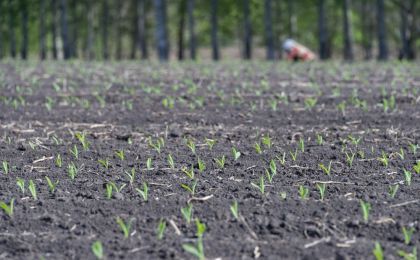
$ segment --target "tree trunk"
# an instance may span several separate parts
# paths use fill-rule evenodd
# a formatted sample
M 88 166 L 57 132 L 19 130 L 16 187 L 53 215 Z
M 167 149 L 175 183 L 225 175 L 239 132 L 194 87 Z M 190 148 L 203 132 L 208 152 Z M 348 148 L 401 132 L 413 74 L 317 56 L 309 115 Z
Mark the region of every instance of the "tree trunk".
M 269 60 L 273 60 L 275 55 L 274 46 L 273 30 L 272 23 L 273 25 L 272 18 L 272 1 L 270 0 L 265 0 L 264 7 L 264 19 L 265 27 L 266 47 L 266 58 Z
M 121 60 L 122 58 L 122 15 L 123 1 L 119 0 L 118 2 L 117 0 L 117 21 L 116 30 L 117 28 L 116 37 L 117 37 L 116 41 L 116 58 L 117 60 Z
M 294 12 L 293 0 L 289 0 L 287 1 L 288 17 L 288 37 L 291 38 L 295 37 L 296 31 L 296 18 Z
M 8 3 L 8 18 L 9 26 L 8 26 L 10 46 L 10 56 L 13 58 L 17 57 L 16 56 L 16 46 L 15 27 L 15 12 L 13 3 L 14 1 L 13 0 L 9 0 Z
M 0 29 L 0 59 L 4 58 L 3 57 L 3 32 L 1 28 Z M 3 10 L 3 0 L 0 0 L 0 17 L 4 17 Z M 3 22 L 2 20 L 1 22 Z
M 88 60 L 93 60 L 94 58 L 94 45 L 93 47 L 94 41 L 94 10 L 92 4 L 93 3 L 89 0 L 86 2 L 87 6 L 86 5 L 87 13 L 87 56 Z
M 379 52 L 378 59 L 381 60 L 387 60 L 388 58 L 388 49 L 386 31 L 385 19 L 384 0 L 377 0 L 377 28 L 378 46 Z
M 367 1 L 362 1 L 361 13 L 362 33 L 362 44 L 364 51 L 364 59 L 369 61 L 372 57 L 373 27 L 373 22 L 371 18 L 372 9 L 372 5 Z
M 345 60 L 352 61 L 354 58 L 353 50 L 352 37 L 351 19 L 350 4 L 350 0 L 343 0 L 343 33 L 344 31 L 343 44 L 344 48 L 343 52 L 343 56 Z
M 51 3 L 52 11 L 52 19 L 51 23 L 52 39 L 52 50 L 53 58 L 55 61 L 58 57 L 57 46 L 56 42 L 57 38 L 57 26 L 58 22 L 57 13 L 58 5 L 57 1 L 59 0 L 52 0 L 52 5 Z
M 327 44 L 328 39 L 326 23 L 325 14 L 325 1 L 323 0 L 319 0 L 318 3 L 318 18 L 319 48 L 319 56 L 321 60 L 325 60 L 328 59 L 328 42 Z
M 251 30 L 250 13 L 250 0 L 243 0 L 244 16 L 244 56 L 243 54 L 244 59 L 251 59 L 252 57 L 252 34 Z
M 141 52 L 141 58 L 143 59 L 147 59 L 148 57 L 147 43 L 146 34 L 146 19 L 145 4 L 145 0 L 137 0 L 137 24 L 138 30 L 137 28 L 138 35 L 138 39 L 137 37 L 138 43 L 138 47 Z
M 28 9 L 26 0 L 20 0 L 21 17 L 22 21 L 22 29 L 21 33 L 22 33 L 21 53 L 21 58 L 25 60 L 27 59 L 28 49 Z
M 190 52 L 190 58 L 193 60 L 197 59 L 196 58 L 196 42 L 195 27 L 194 10 L 195 0 L 188 0 L 188 11 L 189 31 L 189 36 L 190 44 L 189 42 Z
M 46 58 L 46 46 L 45 35 L 46 37 L 45 25 L 46 5 L 45 0 L 40 0 L 40 11 L 39 15 L 40 19 L 40 29 L 39 27 L 40 33 L 40 58 L 41 60 L 45 60 Z
M 110 17 L 109 18 L 108 0 L 103 0 L 103 4 L 102 27 L 102 55 L 104 60 L 108 60 L 109 58 L 108 39 L 108 21 Z
M 179 3 L 179 11 L 178 9 L 179 17 L 178 36 L 178 60 L 183 60 L 184 58 L 184 36 L 185 18 L 186 4 L 186 0 L 181 0 Z
M 416 7 L 415 5 L 416 1 L 414 0 L 409 1 L 407 0 L 402 0 L 400 3 L 401 25 L 400 31 L 401 37 L 402 47 L 399 55 L 399 59 L 405 58 L 409 60 L 415 60 L 415 52 L 413 47 L 413 43 L 415 42 L 416 29 L 415 26 L 415 19 L 414 15 Z
M 131 38 L 131 44 L 130 59 L 134 60 L 136 57 L 137 48 L 139 39 L 138 40 L 139 35 L 138 20 L 138 14 L 137 9 L 138 1 L 136 0 L 131 0 L 132 7 L 131 9 L 133 13 L 132 19 Z
M 215 61 L 219 60 L 219 54 L 218 35 L 218 27 L 217 14 L 218 4 L 218 0 L 211 0 L 211 35 L 212 53 L 212 57 Z
M 66 60 L 70 58 L 70 52 L 68 34 L 67 12 L 67 1 L 65 0 L 61 0 L 60 3 L 60 12 L 61 18 L 60 16 L 61 26 L 61 35 L 63 47 L 63 58 Z
M 80 0 L 71 0 L 71 39 L 69 49 L 70 47 L 71 57 L 77 58 L 78 56 L 78 31 L 79 19 L 77 9 L 77 2 Z M 91 0 L 86 0 L 89 1 Z
M 166 24 L 166 0 L 154 0 L 155 13 L 156 17 L 156 38 L 158 57 L 160 61 L 164 61 L 168 60 L 169 56 L 169 47 Z

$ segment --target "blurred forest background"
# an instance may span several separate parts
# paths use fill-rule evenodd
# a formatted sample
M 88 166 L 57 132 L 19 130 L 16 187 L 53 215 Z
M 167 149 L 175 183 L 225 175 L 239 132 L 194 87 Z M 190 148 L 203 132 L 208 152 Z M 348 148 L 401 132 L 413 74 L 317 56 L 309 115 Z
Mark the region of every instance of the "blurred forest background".
M 322 59 L 368 60 L 373 59 L 415 59 L 419 44 L 420 25 L 418 17 L 420 13 L 420 0 L 0 0 L 0 59 L 8 58 L 25 59 L 29 58 L 56 59 L 118 60 L 123 59 L 196 59 L 200 60 L 211 59 L 215 60 L 236 58 L 251 59 L 282 59 L 281 45 L 285 39 L 292 38 L 309 47 Z

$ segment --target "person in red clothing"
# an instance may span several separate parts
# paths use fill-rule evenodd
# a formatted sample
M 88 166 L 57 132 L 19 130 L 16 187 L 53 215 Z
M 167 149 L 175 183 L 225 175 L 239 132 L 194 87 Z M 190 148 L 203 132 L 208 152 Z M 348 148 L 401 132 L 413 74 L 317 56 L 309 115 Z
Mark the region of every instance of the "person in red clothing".
M 316 57 L 314 53 L 304 46 L 291 39 L 287 39 L 283 44 L 283 48 L 287 55 L 287 59 L 289 60 L 296 61 L 311 61 L 316 59 Z

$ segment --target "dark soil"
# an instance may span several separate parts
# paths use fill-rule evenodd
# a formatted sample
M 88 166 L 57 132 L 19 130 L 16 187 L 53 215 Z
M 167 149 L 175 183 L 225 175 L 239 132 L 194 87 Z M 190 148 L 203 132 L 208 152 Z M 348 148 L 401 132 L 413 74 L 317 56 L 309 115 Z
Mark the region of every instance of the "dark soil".
M 258 63 L 196 64 L 82 63 L 0 63 L 0 161 L 10 164 L 8 175 L 0 169 L 0 202 L 15 199 L 14 215 L 10 217 L 0 211 L 0 259 L 96 259 L 90 247 L 94 241 L 101 241 L 106 259 L 193 259 L 192 255 L 184 251 L 182 245 L 197 242 L 195 221 L 187 224 L 180 211 L 189 201 L 193 206 L 193 219 L 197 218 L 208 227 L 203 236 L 204 252 L 207 259 L 373 259 L 374 242 L 379 242 L 387 258 L 399 258 L 398 251 L 410 252 L 420 244 L 420 176 L 413 168 L 420 156 L 420 147 L 415 155 L 409 144 L 420 144 L 420 66 L 416 64 L 282 64 Z M 180 185 L 193 183 L 181 169 L 193 166 L 197 185 L 194 197 Z M 132 223 L 129 238 L 125 238 L 116 221 L 117 216 Z M 127 185 L 119 192 L 114 191 L 111 199 L 106 198 L 106 184 L 112 181 L 118 186 Z M 270 184 L 265 174 L 272 159 L 277 164 L 277 173 Z M 360 200 L 370 203 L 371 209 L 367 223 L 363 220 Z M 75 136 L 76 132 L 85 133 L 90 146 L 86 152 Z M 149 145 L 149 136 L 155 144 L 159 137 L 165 140 L 160 154 Z M 157 239 L 156 230 L 160 219 L 167 222 L 162 240 Z M 149 188 L 149 198 L 146 203 L 135 189 L 143 187 L 146 182 Z M 415 228 L 409 245 L 404 243 L 403 228 Z M 68 167 L 72 162 L 79 169 L 74 181 L 69 177 Z M 265 178 L 265 194 L 250 184 L 258 183 L 261 176 Z M 38 199 L 34 199 L 28 189 L 29 179 L 35 183 Z M 233 217 L 229 206 L 238 201 L 239 219 Z M 55 192 L 50 192 L 45 176 L 58 183 Z M 227 157 L 224 169 L 220 169 L 213 158 Z M 321 200 L 317 185 L 326 184 L 325 200 Z M 331 160 L 332 164 L 329 176 L 322 171 L 318 164 L 328 165 Z M 299 196 L 299 187 L 309 189 L 309 197 L 304 199 Z M 126 173 L 133 168 L 137 174 L 132 185 Z M 25 194 L 17 185 L 18 177 L 26 181 Z M 271 137 L 272 147 L 262 144 L 263 135 Z M 232 146 L 242 153 L 237 161 L 233 160 Z M 197 159 L 204 161 L 207 169 L 199 173 Z M 389 194 L 390 186 L 399 184 L 394 199 Z M 411 186 L 405 179 L 404 168 L 412 173 Z M 191 139 L 196 145 L 195 155 L 186 144 Z M 116 150 L 125 150 L 125 160 L 118 159 Z M 396 104 L 385 111 L 384 98 Z M 212 150 L 206 143 L 206 138 L 217 140 Z M 173 156 L 175 169 L 171 169 L 168 162 L 168 154 Z M 110 165 L 108 170 L 97 161 L 107 159 Z M 390 161 L 387 167 L 379 159 L 383 154 Z M 346 154 L 356 156 L 350 168 Z M 69 150 L 79 148 L 78 160 Z M 55 164 L 58 154 L 62 159 L 62 168 Z M 152 169 L 147 169 L 146 160 L 152 157 Z M 261 143 L 261 155 L 256 152 L 255 143 Z M 297 151 L 297 159 L 293 162 L 291 154 Z M 299 146 L 299 140 L 304 140 L 303 152 Z M 322 145 L 317 140 L 317 134 L 323 137 Z M 282 158 L 285 152 L 285 165 L 276 158 Z M 401 150 L 405 152 L 402 159 L 398 154 Z M 313 107 L 308 103 L 317 100 Z

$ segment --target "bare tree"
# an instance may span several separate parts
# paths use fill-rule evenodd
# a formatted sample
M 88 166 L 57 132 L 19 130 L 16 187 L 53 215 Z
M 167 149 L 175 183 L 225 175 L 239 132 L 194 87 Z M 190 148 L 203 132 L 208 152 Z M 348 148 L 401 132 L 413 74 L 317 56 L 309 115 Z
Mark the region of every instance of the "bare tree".
M 266 58 L 269 60 L 273 60 L 275 55 L 274 47 L 273 28 L 272 23 L 273 25 L 272 16 L 272 1 L 270 0 L 265 0 L 264 5 L 264 20 L 265 28 L 266 48 Z
M 184 58 L 184 32 L 185 22 L 186 4 L 186 0 L 180 0 L 179 3 L 178 12 L 179 16 L 178 33 L 178 58 L 179 60 L 183 60 Z
M 361 30 L 362 34 L 362 44 L 364 51 L 364 60 L 368 60 L 372 58 L 372 46 L 374 30 L 374 26 L 372 16 L 371 14 L 373 10 L 373 5 L 372 7 L 371 1 L 361 1 L 361 22 L 362 26 Z
M 45 0 L 40 0 L 40 11 L 39 15 L 40 21 L 39 25 L 40 37 L 40 58 L 41 60 L 45 60 L 46 58 L 46 44 L 45 35 L 46 37 L 45 25 L 46 5 L 46 4 Z
M 252 57 L 252 34 L 251 30 L 250 11 L 250 0 L 243 0 L 244 22 L 244 53 L 243 55 L 244 59 L 251 59 Z
M 190 56 L 192 60 L 195 60 L 196 58 L 196 44 L 195 27 L 194 10 L 195 0 L 188 0 L 188 8 L 187 6 L 188 12 L 189 32 L 189 37 L 190 43 L 189 41 L 190 52 Z
M 15 23 L 16 25 L 15 18 L 15 11 L 13 3 L 14 2 L 13 0 L 9 0 L 8 3 L 8 20 L 9 24 L 8 26 L 10 50 L 10 56 L 13 58 L 17 57 L 16 56 L 16 46 L 15 27 Z
M 329 59 L 328 54 L 328 42 L 327 44 L 328 38 L 327 29 L 325 15 L 325 0 L 318 0 L 318 29 L 319 37 L 318 35 L 319 45 L 319 56 L 321 60 Z
M 109 15 L 108 0 L 103 0 L 102 13 L 102 56 L 105 60 L 109 59 L 108 39 L 108 21 L 110 17 Z
M 212 57 L 214 61 L 219 60 L 219 53 L 218 34 L 218 22 L 217 18 L 218 4 L 218 0 L 211 0 L 211 37 L 212 53 Z
M 94 57 L 94 51 L 93 47 L 94 37 L 94 9 L 92 5 L 92 2 L 88 0 L 89 1 L 86 1 L 87 21 L 87 56 L 88 60 L 92 60 Z
M 116 34 L 116 58 L 117 60 L 121 60 L 122 58 L 122 18 L 123 1 L 119 0 L 118 2 L 117 0 L 117 15 Z
M 71 24 L 70 22 L 71 36 L 69 42 L 70 53 L 71 57 L 77 58 L 78 56 L 78 34 L 79 22 L 80 18 L 78 12 L 78 2 L 81 0 L 71 0 L 70 4 L 71 4 L 70 12 L 71 20 L 70 18 Z M 86 4 L 89 5 L 89 3 Z
M 156 41 L 157 45 L 158 57 L 160 61 L 164 61 L 169 59 L 169 45 L 167 31 L 167 27 L 166 20 L 167 22 L 166 11 L 166 0 L 154 0 L 154 4 L 156 19 Z
M 350 60 L 350 61 L 354 59 L 353 49 L 352 36 L 351 19 L 350 6 L 350 0 L 343 0 L 343 34 L 344 32 L 343 43 L 344 48 L 343 51 L 343 55 L 345 60 Z
M 58 4 L 57 0 L 51 0 L 52 13 L 51 28 L 52 34 L 51 32 L 52 48 L 53 59 L 57 59 L 58 57 L 57 45 L 56 41 L 57 37 L 57 30 L 58 18 L 57 14 Z
M 70 52 L 69 40 L 68 33 L 67 13 L 67 0 L 61 0 L 60 3 L 60 15 L 61 31 L 61 35 L 63 46 L 63 57 L 64 59 L 68 59 L 71 57 Z
M 388 48 L 386 30 L 385 19 L 385 15 L 384 0 L 377 0 L 377 13 L 376 11 L 377 19 L 377 28 L 378 46 L 379 52 L 378 59 L 381 60 L 387 60 L 388 58 Z
M 22 28 L 21 33 L 22 33 L 21 52 L 21 58 L 23 59 L 27 59 L 28 51 L 28 12 L 27 1 L 25 0 L 20 0 L 21 21 Z
M 146 30 L 146 13 L 145 8 L 146 8 L 145 4 L 145 0 L 137 0 L 137 12 L 138 40 L 138 46 L 141 51 L 141 55 L 142 59 L 147 59 L 148 57 L 147 40 L 146 35 L 147 37 Z
M 416 55 L 415 51 L 413 46 L 416 41 L 416 35 L 417 37 L 416 28 L 416 6 L 417 0 L 402 0 L 400 1 L 394 1 L 395 5 L 399 5 L 401 20 L 400 30 L 402 47 L 399 55 L 399 59 L 405 58 L 409 60 L 414 60 Z

